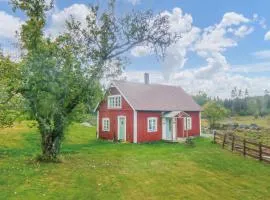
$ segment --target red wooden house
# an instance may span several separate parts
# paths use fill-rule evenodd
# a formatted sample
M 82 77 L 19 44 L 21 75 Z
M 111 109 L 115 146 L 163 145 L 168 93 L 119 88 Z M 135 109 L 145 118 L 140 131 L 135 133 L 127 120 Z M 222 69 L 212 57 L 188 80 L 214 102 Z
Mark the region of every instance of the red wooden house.
M 97 113 L 97 137 L 100 138 L 114 140 L 122 140 L 137 143 L 161 140 L 167 140 L 174 141 L 178 139 L 190 136 L 199 136 L 201 131 L 201 121 L 200 114 L 201 108 L 181 87 L 155 84 L 149 84 L 149 75 L 145 73 L 145 83 L 137 83 L 122 81 L 113 81 L 105 96 L 107 97 L 99 103 L 96 109 Z

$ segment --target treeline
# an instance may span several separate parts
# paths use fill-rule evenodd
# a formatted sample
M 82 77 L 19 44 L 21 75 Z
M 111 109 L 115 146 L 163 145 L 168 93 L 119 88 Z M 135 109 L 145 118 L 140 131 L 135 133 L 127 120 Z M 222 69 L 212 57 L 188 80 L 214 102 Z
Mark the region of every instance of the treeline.
M 270 114 L 270 93 L 268 90 L 264 90 L 264 95 L 262 96 L 249 96 L 249 94 L 248 89 L 243 90 L 235 87 L 231 92 L 231 94 L 230 98 L 222 99 L 218 97 L 211 98 L 204 92 L 199 92 L 197 95 L 193 96 L 194 100 L 200 105 L 202 106 L 206 104 L 206 103 L 210 101 L 214 101 L 219 104 L 223 106 L 228 110 L 230 111 L 231 115 L 239 115 L 241 116 L 252 115 L 256 117 L 261 116 L 261 117 Z

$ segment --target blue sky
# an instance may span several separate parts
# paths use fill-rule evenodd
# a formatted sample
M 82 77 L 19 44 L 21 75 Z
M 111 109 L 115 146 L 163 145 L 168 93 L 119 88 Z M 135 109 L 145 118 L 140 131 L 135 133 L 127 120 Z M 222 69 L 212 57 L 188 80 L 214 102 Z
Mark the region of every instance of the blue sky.
M 157 83 L 180 85 L 186 90 L 191 93 L 196 93 L 201 90 L 206 92 L 213 96 L 228 97 L 232 88 L 236 87 L 243 89 L 249 88 L 250 95 L 262 95 L 265 89 L 270 90 L 270 31 L 270 11 L 270 0 L 262 0 L 258 1 L 250 0 L 206 0 L 202 1 L 196 0 L 170 0 L 166 1 L 150 0 L 117 0 L 117 11 L 119 15 L 124 14 L 133 9 L 138 10 L 152 9 L 156 13 L 164 13 L 168 15 L 171 21 L 171 31 L 176 31 L 181 33 L 183 37 L 177 44 L 169 48 L 167 54 L 167 58 L 163 61 L 158 61 L 151 51 L 147 46 L 141 46 L 134 49 L 129 52 L 130 64 L 127 65 L 123 76 L 132 81 L 143 81 L 143 72 L 149 72 L 151 82 Z M 97 1 L 75 0 L 63 1 L 57 0 L 55 4 L 55 9 L 48 14 L 48 24 L 45 31 L 48 36 L 56 35 L 64 30 L 64 22 L 70 14 L 74 15 L 78 20 L 84 20 L 87 11 L 86 5 L 93 2 L 100 2 L 101 6 L 105 6 L 107 1 Z M 0 43 L 6 54 L 14 52 L 15 50 L 12 44 L 17 42 L 14 33 L 26 19 L 20 12 L 13 13 L 6 0 L 0 0 Z

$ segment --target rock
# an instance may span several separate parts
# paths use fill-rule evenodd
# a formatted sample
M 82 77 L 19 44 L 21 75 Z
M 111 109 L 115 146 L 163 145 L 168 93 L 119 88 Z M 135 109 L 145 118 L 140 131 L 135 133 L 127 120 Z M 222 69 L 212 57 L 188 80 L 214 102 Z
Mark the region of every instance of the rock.
M 239 127 L 241 129 L 249 129 L 249 125 L 244 124 L 240 124 Z
M 87 122 L 84 122 L 80 124 L 87 127 L 92 127 L 92 125 L 91 124 Z

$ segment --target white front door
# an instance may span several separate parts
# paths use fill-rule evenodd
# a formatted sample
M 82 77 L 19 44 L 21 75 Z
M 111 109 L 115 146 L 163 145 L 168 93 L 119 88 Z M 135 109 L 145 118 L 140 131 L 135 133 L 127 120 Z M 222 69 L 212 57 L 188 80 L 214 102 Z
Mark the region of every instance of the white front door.
M 124 116 L 118 116 L 118 140 L 124 140 L 125 142 L 126 138 L 126 117 Z
M 170 118 L 166 118 L 166 140 L 172 140 L 172 119 Z
M 163 139 L 166 140 L 174 141 L 176 138 L 177 127 L 177 123 L 175 122 L 177 122 L 176 118 L 164 118 L 163 121 L 162 125 L 163 127 L 162 126 L 163 135 Z

